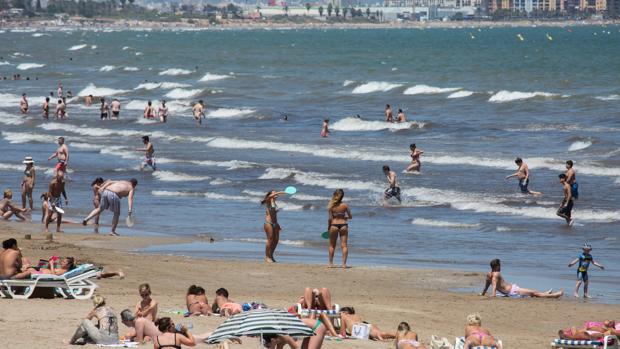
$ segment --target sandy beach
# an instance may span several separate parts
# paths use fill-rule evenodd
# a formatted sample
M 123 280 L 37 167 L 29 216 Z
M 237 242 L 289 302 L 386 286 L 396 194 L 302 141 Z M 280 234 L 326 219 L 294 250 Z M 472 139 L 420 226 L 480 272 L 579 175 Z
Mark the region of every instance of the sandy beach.
M 590 320 L 614 319 L 620 309 L 620 305 L 590 304 L 565 297 L 561 300 L 516 299 L 490 299 L 471 294 L 451 292 L 450 289 L 480 285 L 484 274 L 439 270 L 377 268 L 327 269 L 323 266 L 284 264 L 266 265 L 259 261 L 253 262 L 226 261 L 131 253 L 131 250 L 149 245 L 184 241 L 175 238 L 117 237 L 87 234 L 61 234 L 52 242 L 46 241 L 37 225 L 1 222 L 1 239 L 15 237 L 25 256 L 34 260 L 52 255 L 74 256 L 81 262 L 88 262 L 103 266 L 108 270 L 123 269 L 128 276 L 123 280 L 107 279 L 97 281 L 100 287 L 98 291 L 117 312 L 134 306 L 138 299 L 138 284 L 145 282 L 150 283 L 154 299 L 159 302 L 159 316 L 170 316 L 176 321 L 182 321 L 181 315 L 167 313 L 172 310 L 184 310 L 184 295 L 188 285 L 197 284 L 204 286 L 210 301 L 215 290 L 220 287 L 227 288 L 236 302 L 261 301 L 274 308 L 283 308 L 292 305 L 301 294 L 305 286 L 324 286 L 331 290 L 335 302 L 343 306 L 353 306 L 368 321 L 388 330 L 394 330 L 400 321 L 408 321 L 426 343 L 433 334 L 447 337 L 452 340 L 462 332 L 467 314 L 478 311 L 482 316 L 484 325 L 503 341 L 506 348 L 545 348 L 560 328 Z M 89 301 L 54 299 L 11 300 L 0 299 L 0 334 L 3 339 L 3 348 L 66 348 L 61 341 L 70 337 L 79 321 L 92 308 Z M 392 343 L 351 340 L 337 341 L 325 341 L 324 348 L 388 348 Z M 214 330 L 223 319 L 214 317 L 186 318 L 194 326 L 193 333 L 202 333 Z M 258 344 L 255 339 L 245 339 L 241 347 L 256 348 Z M 23 235 L 32 233 L 32 240 L 25 240 Z M 124 333 L 125 327 L 121 326 L 120 332 Z

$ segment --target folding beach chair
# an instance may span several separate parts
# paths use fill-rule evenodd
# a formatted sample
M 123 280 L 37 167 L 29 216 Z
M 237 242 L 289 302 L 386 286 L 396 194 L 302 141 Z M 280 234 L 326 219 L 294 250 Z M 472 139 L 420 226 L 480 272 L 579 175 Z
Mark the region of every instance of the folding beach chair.
M 551 343 L 551 348 L 554 349 L 618 349 L 619 347 L 618 342 L 618 338 L 615 336 L 606 336 L 600 340 L 578 340 L 556 339 Z
M 457 337 L 455 340 L 455 344 L 454 348 L 457 349 L 464 349 L 466 339 L 464 338 L 466 337 Z M 473 346 L 475 347 L 471 347 L 471 349 L 498 349 L 498 347 L 494 346 Z M 498 343 L 503 347 L 501 340 L 497 340 Z
M 340 307 L 338 304 L 334 304 L 332 310 L 326 310 L 306 309 L 302 308 L 301 303 L 298 303 L 296 307 L 299 316 L 303 318 L 309 317 L 313 315 L 320 316 L 318 315 L 325 314 L 330 319 L 335 327 L 340 327 Z
M 84 264 L 70 271 L 61 275 L 39 274 L 32 275 L 31 279 L 15 280 L 0 280 L 0 293 L 3 297 L 13 299 L 27 299 L 31 297 L 36 288 L 53 288 L 55 292 L 64 298 L 69 299 L 90 299 L 98 286 L 88 279 L 96 277 L 100 271 L 98 268 L 91 264 Z

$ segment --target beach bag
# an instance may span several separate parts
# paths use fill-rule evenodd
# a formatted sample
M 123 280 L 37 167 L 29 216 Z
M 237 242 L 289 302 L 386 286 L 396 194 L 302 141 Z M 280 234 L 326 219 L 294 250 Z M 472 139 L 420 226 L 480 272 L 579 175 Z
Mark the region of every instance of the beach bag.
M 433 335 L 431 338 L 430 345 L 430 349 L 454 349 L 453 345 L 449 342 L 447 338 L 443 337 L 441 338 L 437 336 Z
M 362 340 L 369 340 L 370 329 L 371 325 L 362 323 L 357 323 L 352 326 L 352 330 L 351 337 Z

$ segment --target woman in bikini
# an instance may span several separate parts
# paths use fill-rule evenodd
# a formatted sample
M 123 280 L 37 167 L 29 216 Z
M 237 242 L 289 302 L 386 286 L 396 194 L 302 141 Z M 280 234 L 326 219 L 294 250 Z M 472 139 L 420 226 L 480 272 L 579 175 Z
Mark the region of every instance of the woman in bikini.
M 23 164 L 27 165 L 24 171 L 24 176 L 21 184 L 22 192 L 22 208 L 26 209 L 26 204 L 27 198 L 31 212 L 33 209 L 33 198 L 32 193 L 35 185 L 36 175 L 33 158 L 29 156 L 24 159 Z
M 330 132 L 328 128 L 329 123 L 329 119 L 325 118 L 323 122 L 322 127 L 321 134 L 320 132 L 321 137 L 325 138 L 328 137 L 328 136 Z
M 49 268 L 40 268 L 37 273 L 33 272 L 35 274 L 46 274 L 61 275 L 67 272 L 76 268 L 75 263 L 75 259 L 72 257 L 68 257 L 61 259 L 60 266 L 56 267 L 55 262 L 59 258 L 55 256 L 49 257 Z
M 348 220 L 352 219 L 352 215 L 349 206 L 342 201 L 345 192 L 341 189 L 337 189 L 333 194 L 332 198 L 328 205 L 328 220 L 329 242 L 329 268 L 333 267 L 333 260 L 337 241 L 340 236 L 340 238 L 342 253 L 342 267 L 347 269 L 348 248 L 347 244 L 348 240 Z
M 139 292 L 142 299 L 136 304 L 134 315 L 137 318 L 143 317 L 153 322 L 157 319 L 158 303 L 151 298 L 151 291 L 149 283 L 144 283 L 139 286 Z
M 279 235 L 281 228 L 277 220 L 277 214 L 278 208 L 276 202 L 278 195 L 287 194 L 284 192 L 278 192 L 271 189 L 260 203 L 266 207 L 266 212 L 264 225 L 264 229 L 267 239 L 265 250 L 265 262 L 270 263 L 276 262 L 273 256 L 279 241 Z
M 481 326 L 481 317 L 477 314 L 471 314 L 467 316 L 467 322 L 468 324 L 465 329 L 465 342 L 464 349 L 472 348 L 478 346 L 482 346 L 497 347 L 498 349 L 502 349 L 501 344 L 491 335 L 490 331 L 486 329 Z
M 607 335 L 614 335 L 618 336 L 619 334 L 616 329 L 616 325 L 615 321 L 611 320 L 607 320 L 603 322 L 592 321 L 584 323 L 583 328 L 572 327 L 560 330 L 558 333 L 561 339 L 584 340 L 594 340 L 603 338 Z
M 89 343 L 102 344 L 118 344 L 119 340 L 118 331 L 118 320 L 116 314 L 110 307 L 106 305 L 105 299 L 99 295 L 93 295 L 92 300 L 94 305 L 94 309 L 83 320 L 71 339 L 69 344 L 85 344 Z
M 191 285 L 187 292 L 186 299 L 186 303 L 188 311 L 190 316 L 211 315 L 212 311 L 207 299 L 204 288 L 196 285 Z
M 418 342 L 418 335 L 412 330 L 407 322 L 401 322 L 397 328 L 396 338 L 394 343 L 396 349 L 427 349 L 422 343 Z
M 370 326 L 369 339 L 374 340 L 382 341 L 386 340 L 390 340 L 396 338 L 396 334 L 393 332 L 389 332 L 381 330 L 378 326 L 369 323 L 363 320 L 364 319 L 360 315 L 356 313 L 354 307 L 344 307 L 340 309 L 340 315 L 341 325 L 340 334 L 344 337 L 353 333 L 353 325 L 360 323 L 366 324 Z
M 410 147 L 411 154 L 410 154 L 412 161 L 411 159 L 411 164 L 407 167 L 406 172 L 420 172 L 421 166 L 420 157 L 424 152 L 416 147 L 416 144 L 411 144 Z
M 177 331 L 174 323 L 168 316 L 157 320 L 155 324 L 162 333 L 161 335 L 155 337 L 153 341 L 154 349 L 169 348 L 181 349 L 183 344 L 184 345 L 192 347 L 196 345 L 196 342 L 194 337 L 185 326 L 181 326 L 180 330 Z

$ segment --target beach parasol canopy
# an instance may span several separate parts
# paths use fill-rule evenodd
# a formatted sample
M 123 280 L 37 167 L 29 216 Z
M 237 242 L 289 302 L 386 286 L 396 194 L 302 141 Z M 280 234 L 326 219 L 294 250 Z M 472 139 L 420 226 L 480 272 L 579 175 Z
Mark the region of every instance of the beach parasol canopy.
M 204 342 L 211 344 L 217 343 L 223 340 L 245 336 L 261 336 L 267 334 L 288 335 L 294 337 L 306 337 L 314 335 L 313 330 L 295 316 L 284 310 L 264 309 L 258 309 L 238 314 L 231 317 L 221 324 Z

